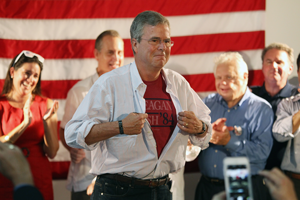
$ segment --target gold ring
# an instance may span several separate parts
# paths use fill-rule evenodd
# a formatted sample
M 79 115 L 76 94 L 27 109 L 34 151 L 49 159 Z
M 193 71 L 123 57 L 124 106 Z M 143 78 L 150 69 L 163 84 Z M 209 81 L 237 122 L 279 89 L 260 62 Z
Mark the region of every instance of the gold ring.
M 188 124 L 187 122 L 185 126 L 188 126 Z

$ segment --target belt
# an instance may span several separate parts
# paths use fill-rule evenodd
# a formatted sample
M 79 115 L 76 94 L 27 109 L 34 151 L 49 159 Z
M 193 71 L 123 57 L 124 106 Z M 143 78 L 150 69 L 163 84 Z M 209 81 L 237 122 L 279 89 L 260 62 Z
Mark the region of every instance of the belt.
M 220 185 L 224 185 L 224 180 L 215 178 L 212 178 L 202 175 L 203 178 L 208 181 L 214 184 Z
M 116 180 L 122 182 L 131 184 L 136 185 L 152 187 L 156 187 L 160 186 L 165 185 L 170 181 L 170 178 L 167 176 L 161 178 L 153 179 L 144 180 L 130 177 L 125 176 L 117 174 L 103 174 L 98 176 L 98 177 L 102 177 Z
M 33 146 L 29 146 L 25 147 L 19 146 L 25 157 L 45 157 L 45 152 L 44 154 L 43 146 L 41 145 L 31 145 Z
M 300 174 L 291 172 L 289 171 L 285 171 L 288 176 L 294 178 L 295 179 L 299 179 L 300 181 Z

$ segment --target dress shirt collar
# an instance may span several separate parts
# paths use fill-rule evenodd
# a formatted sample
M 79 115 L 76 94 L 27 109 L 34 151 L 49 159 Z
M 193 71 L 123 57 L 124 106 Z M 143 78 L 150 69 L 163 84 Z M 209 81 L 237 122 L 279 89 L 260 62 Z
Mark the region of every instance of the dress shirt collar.
M 132 86 L 133 91 L 137 90 L 141 85 L 146 85 L 143 82 L 141 77 L 139 73 L 135 62 L 132 62 L 130 65 L 130 72 L 131 76 Z
M 172 87 L 172 84 L 171 86 L 170 81 L 166 74 L 164 69 L 162 67 L 162 71 L 161 69 L 163 80 L 164 80 L 166 84 L 167 92 L 170 88 L 171 91 Z
M 231 108 L 234 108 L 238 106 L 241 106 L 245 100 L 247 100 L 249 97 L 251 92 L 250 91 L 248 87 L 247 86 L 246 91 L 243 96 L 241 100 L 234 106 Z M 228 107 L 228 104 L 227 103 L 220 94 L 217 94 L 218 96 L 217 100 L 220 104 L 225 106 Z
M 132 84 L 133 91 L 138 90 L 139 90 L 139 87 L 146 87 L 146 83 L 145 85 L 139 73 L 135 62 L 132 62 L 130 68 L 130 72 L 131 76 Z M 165 80 L 167 91 L 172 89 L 172 86 L 163 68 L 162 71 L 162 75 L 164 82 Z M 143 93 L 142 96 L 144 95 Z
M 146 91 L 147 85 L 143 82 L 141 77 L 139 73 L 135 62 L 130 63 L 130 73 L 132 85 L 132 89 L 133 89 L 135 96 L 139 96 L 144 100 L 142 100 L 138 98 L 136 100 L 137 104 L 136 111 L 139 111 L 144 113 L 146 108 L 145 101 L 143 97 Z M 172 82 L 170 77 L 168 77 L 169 71 L 168 69 L 162 69 L 161 71 L 164 82 L 165 80 L 166 86 L 166 92 L 169 93 L 174 104 L 177 113 L 181 111 L 182 111 L 182 109 L 179 103 L 174 103 L 174 101 L 179 102 L 178 98 L 176 97 L 177 91 L 172 88 L 176 88 L 177 87 L 172 87 Z M 178 131 L 176 127 L 174 132 Z M 135 95 L 137 94 L 139 94 L 139 95 Z
M 288 82 L 287 83 L 285 86 L 278 94 L 280 97 L 290 97 L 291 95 L 292 90 L 296 87 L 292 85 Z

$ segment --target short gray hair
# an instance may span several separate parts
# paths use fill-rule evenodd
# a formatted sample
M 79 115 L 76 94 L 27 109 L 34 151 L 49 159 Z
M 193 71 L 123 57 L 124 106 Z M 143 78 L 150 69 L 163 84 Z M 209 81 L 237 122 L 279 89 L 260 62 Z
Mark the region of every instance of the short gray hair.
M 285 51 L 287 54 L 291 65 L 293 65 L 294 60 L 294 56 L 293 49 L 288 46 L 288 45 L 281 43 L 273 43 L 264 48 L 264 51 L 263 49 L 261 57 L 262 61 L 264 61 L 264 57 L 267 52 L 268 51 L 272 49 L 276 49 L 278 50 Z
M 167 24 L 170 29 L 170 24 L 167 18 L 164 17 L 164 16 L 157 12 L 153 11 L 144 11 L 136 16 L 131 25 L 130 29 L 131 41 L 133 38 L 137 40 L 138 43 L 140 43 L 142 35 L 143 35 L 143 30 L 145 26 L 146 25 L 157 26 L 155 25 L 162 24 Z M 133 53 L 135 53 L 134 51 L 133 49 Z
M 216 70 L 217 66 L 224 63 L 235 62 L 237 65 L 239 75 L 241 76 L 245 73 L 249 74 L 248 73 L 248 68 L 246 63 L 242 57 L 238 52 L 228 52 L 224 53 L 215 58 L 214 63 L 214 74 L 216 77 Z

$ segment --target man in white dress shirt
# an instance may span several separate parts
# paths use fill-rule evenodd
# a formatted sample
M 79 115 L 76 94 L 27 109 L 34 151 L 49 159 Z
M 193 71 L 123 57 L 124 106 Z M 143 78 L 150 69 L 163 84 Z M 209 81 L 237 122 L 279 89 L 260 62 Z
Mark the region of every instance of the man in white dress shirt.
M 174 43 L 171 39 L 169 21 L 159 13 L 152 11 L 146 11 L 137 15 L 130 28 L 132 49 L 134 53 L 135 62 L 109 72 L 101 76 L 95 83 L 76 111 L 73 117 L 66 126 L 65 135 L 67 144 L 75 148 L 83 148 L 92 150 L 92 166 L 91 173 L 98 175 L 91 200 L 119 198 L 125 200 L 156 199 L 163 200 L 172 198 L 168 175 L 181 169 L 185 163 L 185 156 L 188 138 L 192 144 L 199 146 L 203 149 L 207 147 L 211 136 L 210 110 L 204 104 L 186 80 L 179 74 L 171 70 L 163 68 L 170 56 L 170 50 Z
M 89 200 L 94 187 L 94 182 L 92 182 L 95 176 L 89 173 L 91 166 L 91 152 L 83 149 L 73 148 L 67 145 L 64 138 L 64 129 L 67 122 L 71 119 L 77 108 L 96 80 L 103 74 L 123 65 L 124 57 L 124 43 L 118 32 L 114 30 L 106 30 L 98 36 L 95 42 L 94 56 L 98 63 L 97 67 L 94 74 L 86 78 L 74 85 L 68 93 L 66 102 L 64 115 L 60 125 L 60 137 L 63 144 L 70 152 L 71 160 L 71 164 L 69 170 L 67 182 L 67 189 L 71 191 L 71 200 Z

